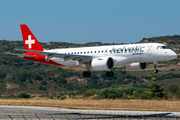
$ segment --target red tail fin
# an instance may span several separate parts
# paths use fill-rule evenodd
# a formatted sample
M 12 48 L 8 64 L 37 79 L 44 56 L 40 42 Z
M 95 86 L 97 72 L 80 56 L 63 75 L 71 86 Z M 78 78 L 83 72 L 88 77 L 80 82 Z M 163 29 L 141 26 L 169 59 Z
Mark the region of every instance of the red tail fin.
M 23 39 L 24 43 L 25 49 L 31 50 L 44 51 L 44 50 L 33 34 L 30 30 L 26 24 L 22 24 L 20 25 Z

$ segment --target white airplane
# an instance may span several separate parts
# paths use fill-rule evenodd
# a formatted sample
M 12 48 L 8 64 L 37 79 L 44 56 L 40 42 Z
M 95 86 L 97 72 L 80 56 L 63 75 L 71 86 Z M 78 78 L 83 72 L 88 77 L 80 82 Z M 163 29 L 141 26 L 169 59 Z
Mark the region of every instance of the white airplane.
M 42 48 L 42 47 L 30 30 L 25 23 L 20 25 L 25 48 L 26 49 L 17 49 L 15 50 L 20 50 L 27 51 L 23 54 L 19 54 L 6 52 L 7 54 L 18 55 L 19 57 L 23 57 L 25 59 L 39 62 L 43 63 L 56 65 L 61 66 L 70 66 L 85 65 L 87 70 L 83 72 L 83 76 L 86 77 L 90 77 L 91 75 L 90 69 L 92 68 L 95 71 L 102 71 L 107 70 L 106 75 L 108 77 L 113 77 L 114 75 L 113 69 L 117 67 L 125 66 L 127 70 L 132 71 L 142 70 L 146 69 L 147 65 L 147 62 L 154 62 L 154 73 L 158 73 L 158 69 L 157 71 L 156 66 L 158 63 L 158 61 L 164 61 L 171 60 L 177 58 L 177 54 L 172 50 L 163 44 L 157 43 L 146 43 L 136 44 L 116 45 L 100 46 L 88 47 L 70 48 L 58 49 L 46 50 Z

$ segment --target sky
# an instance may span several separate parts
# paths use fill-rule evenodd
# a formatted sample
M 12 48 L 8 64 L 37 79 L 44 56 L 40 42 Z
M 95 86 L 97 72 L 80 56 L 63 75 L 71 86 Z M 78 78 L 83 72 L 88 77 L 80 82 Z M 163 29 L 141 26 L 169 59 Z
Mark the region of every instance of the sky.
M 17 40 L 21 41 L 22 37 L 20 29 L 20 24 L 27 24 L 30 29 L 38 40 L 38 41 L 42 42 L 47 43 L 51 41 L 56 42 L 83 43 L 93 42 L 112 43 L 122 43 L 137 42 L 145 38 L 155 37 L 160 36 L 175 35 L 180 35 L 180 0 L 28 0 L 0 0 L 0 40 L 6 39 L 7 40 Z

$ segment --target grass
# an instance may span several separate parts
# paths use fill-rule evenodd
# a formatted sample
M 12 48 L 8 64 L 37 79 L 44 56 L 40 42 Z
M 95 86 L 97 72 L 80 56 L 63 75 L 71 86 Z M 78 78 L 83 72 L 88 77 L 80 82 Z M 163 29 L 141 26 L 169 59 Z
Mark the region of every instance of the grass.
M 39 106 L 58 107 L 66 108 L 81 109 L 92 109 L 111 110 L 131 110 L 150 111 L 180 111 L 180 106 L 179 108 L 180 102 L 180 100 L 173 101 L 165 100 L 119 100 L 121 99 L 111 100 L 107 99 L 101 100 L 81 99 L 66 99 L 64 100 L 38 99 L 0 99 L 0 105 L 19 105 L 24 106 L 22 105 L 33 106 Z

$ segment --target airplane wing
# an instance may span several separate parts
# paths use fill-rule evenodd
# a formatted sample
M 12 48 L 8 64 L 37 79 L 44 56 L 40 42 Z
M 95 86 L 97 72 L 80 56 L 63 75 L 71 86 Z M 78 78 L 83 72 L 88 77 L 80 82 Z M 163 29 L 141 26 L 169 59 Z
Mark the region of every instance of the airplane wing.
M 58 53 L 50 52 L 38 51 L 32 50 L 20 49 L 16 49 L 14 50 L 28 51 L 29 52 L 40 53 L 40 55 L 47 56 L 49 58 L 56 57 L 65 59 L 64 60 L 64 61 L 69 60 L 73 60 L 82 61 L 80 60 L 84 61 L 85 59 L 85 61 L 93 59 L 92 58 L 92 56 L 84 55 L 80 55 L 68 54 Z
M 4 52 L 5 54 L 16 55 L 19 57 L 24 57 L 22 56 L 27 57 L 36 57 L 33 55 L 28 55 L 15 53 L 8 52 Z

